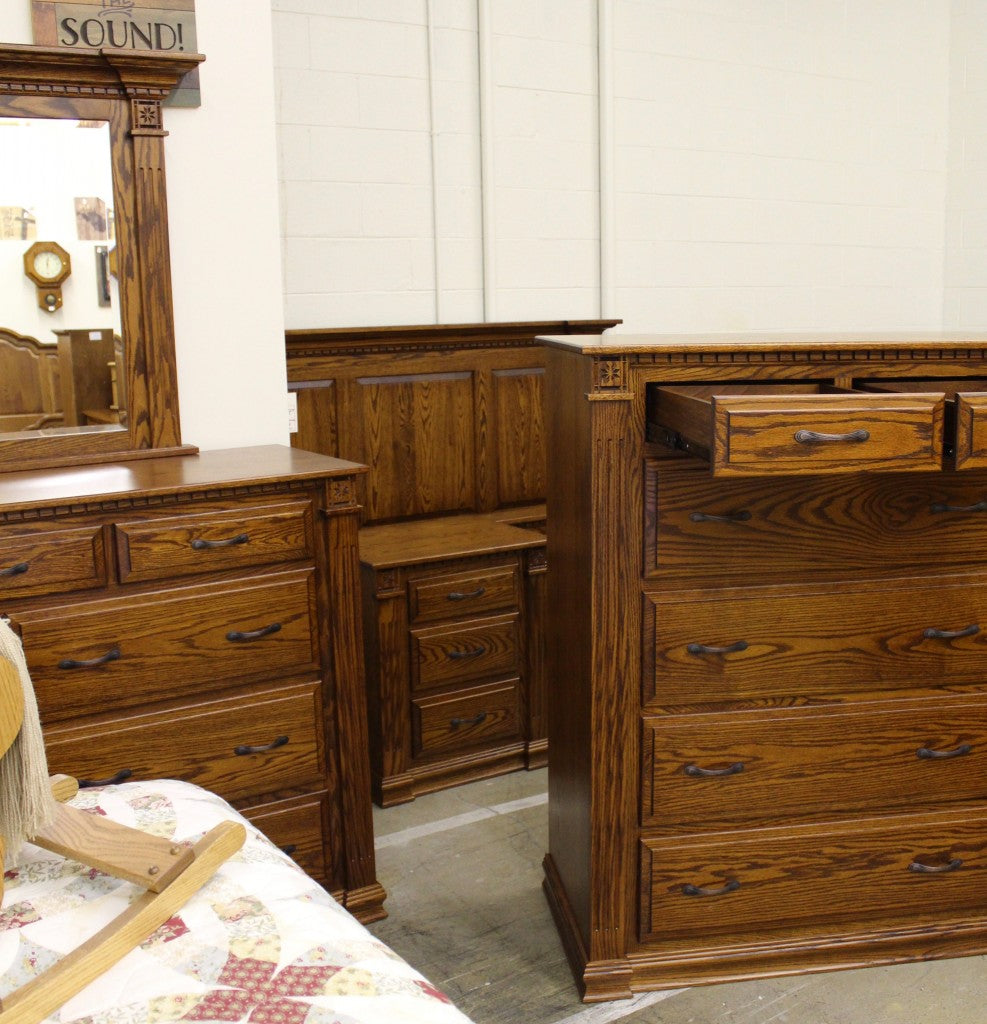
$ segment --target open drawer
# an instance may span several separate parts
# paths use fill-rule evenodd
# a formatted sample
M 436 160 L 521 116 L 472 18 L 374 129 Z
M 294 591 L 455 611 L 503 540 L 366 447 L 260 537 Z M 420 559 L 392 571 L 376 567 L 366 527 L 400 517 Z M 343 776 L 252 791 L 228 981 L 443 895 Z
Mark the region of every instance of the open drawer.
M 911 392 L 847 390 L 816 382 L 778 383 L 677 385 L 649 385 L 647 395 L 648 437 L 707 460 L 714 475 L 750 476 L 834 473 L 860 471 L 928 471 L 941 469 L 945 396 L 944 390 Z
M 987 467 L 987 378 L 975 378 L 909 380 L 899 381 L 865 380 L 855 383 L 863 390 L 899 395 L 905 392 L 912 393 L 945 394 L 944 454 L 957 469 L 974 469 Z

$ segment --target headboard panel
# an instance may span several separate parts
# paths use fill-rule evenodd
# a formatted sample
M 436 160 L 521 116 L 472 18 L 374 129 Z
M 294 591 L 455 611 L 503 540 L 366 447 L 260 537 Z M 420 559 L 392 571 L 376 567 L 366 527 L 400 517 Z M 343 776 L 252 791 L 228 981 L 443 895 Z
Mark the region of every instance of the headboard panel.
M 367 464 L 371 468 L 361 496 L 366 524 L 464 511 L 487 512 L 545 500 L 545 457 L 542 404 L 543 350 L 535 340 L 539 335 L 598 333 L 620 322 L 612 320 L 596 320 L 300 330 L 285 332 L 289 387 L 298 397 L 298 432 L 291 437 L 293 446 Z
M 30 336 L 23 336 L 5 328 L 0 328 L 0 433 L 13 432 L 62 425 L 63 419 L 60 403 L 59 362 L 58 349 L 56 343 L 46 344 Z

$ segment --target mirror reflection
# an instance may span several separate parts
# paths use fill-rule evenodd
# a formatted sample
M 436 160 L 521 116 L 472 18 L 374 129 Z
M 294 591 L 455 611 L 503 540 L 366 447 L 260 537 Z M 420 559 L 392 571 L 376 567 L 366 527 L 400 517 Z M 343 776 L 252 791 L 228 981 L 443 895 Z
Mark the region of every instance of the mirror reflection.
M 0 272 L 3 282 L 0 312 L 0 435 L 123 430 L 126 424 L 125 365 L 122 341 L 119 292 L 113 270 L 114 214 L 110 135 L 108 122 L 34 118 L 0 118 Z

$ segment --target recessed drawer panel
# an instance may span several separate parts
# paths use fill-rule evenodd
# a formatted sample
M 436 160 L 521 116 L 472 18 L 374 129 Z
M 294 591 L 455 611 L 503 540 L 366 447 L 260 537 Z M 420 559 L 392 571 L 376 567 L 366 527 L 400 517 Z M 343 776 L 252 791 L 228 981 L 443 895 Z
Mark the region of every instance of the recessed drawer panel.
M 425 756 L 437 753 L 446 753 L 492 740 L 517 737 L 519 733 L 518 696 L 517 680 L 446 694 L 419 697 L 412 701 L 413 754 Z
M 518 576 L 516 564 L 412 581 L 409 586 L 410 596 L 410 617 L 413 622 L 419 622 L 468 617 L 503 609 L 515 610 L 519 603 Z
M 0 599 L 66 592 L 100 587 L 106 583 L 106 570 L 102 530 L 97 524 L 73 529 L 33 531 L 12 534 L 5 532 L 0 538 Z
M 136 582 L 224 570 L 269 563 L 283 563 L 313 557 L 311 504 L 305 500 L 276 506 L 118 523 L 115 529 L 121 582 Z
M 88 782 L 101 784 L 124 779 L 176 778 L 194 782 L 229 799 L 314 783 L 322 777 L 323 765 L 320 730 L 319 684 L 312 682 L 272 690 L 250 692 L 223 700 L 210 701 L 162 712 L 104 719 L 94 724 L 47 727 L 46 744 L 50 771 L 65 773 Z
M 714 475 L 740 475 L 842 473 L 857 471 L 926 471 L 941 468 L 945 393 L 872 394 L 828 392 L 816 385 L 689 385 L 649 388 L 648 409 L 651 436 L 684 449 L 708 461 Z
M 646 825 L 703 828 L 823 815 L 838 807 L 842 812 L 920 804 L 932 805 L 978 799 L 987 791 L 987 697 L 957 698 L 896 704 L 781 709 L 770 713 L 688 714 L 645 719 L 643 732 L 642 817 Z
M 752 837 L 740 832 L 642 841 L 641 936 L 644 941 L 804 926 L 816 923 L 856 923 L 905 917 L 911 922 L 983 907 L 987 898 L 987 814 L 969 811 L 967 815 L 869 819 L 848 822 L 839 828 L 816 826 L 765 830 Z
M 818 578 L 844 579 L 851 574 L 885 574 L 891 565 L 897 573 L 963 571 L 987 564 L 987 476 L 984 472 L 909 474 L 857 474 L 783 479 L 712 479 L 701 469 L 650 460 L 646 465 L 646 572 L 669 579 L 746 583 Z
M 231 681 L 248 681 L 316 669 L 319 660 L 314 626 L 314 569 L 256 577 L 249 581 L 185 587 L 149 595 L 94 601 L 82 606 L 54 607 L 10 615 L 21 634 L 45 723 L 58 718 L 184 696 L 201 689 L 215 689 Z
M 477 620 L 452 628 L 412 631 L 413 663 L 413 689 L 426 689 L 495 675 L 504 676 L 518 674 L 518 615 Z
M 668 591 L 648 598 L 644 626 L 654 645 L 655 658 L 649 698 L 666 705 L 786 695 L 824 695 L 880 688 L 983 682 L 987 677 L 987 584 L 952 579 L 917 587 L 897 581 L 868 588 L 807 588 L 801 593 L 780 595 L 764 589 L 678 592 Z
M 239 811 L 311 876 L 327 885 L 331 885 L 330 869 L 326 859 L 326 841 L 324 837 L 327 826 L 327 793 L 318 793 L 244 808 Z

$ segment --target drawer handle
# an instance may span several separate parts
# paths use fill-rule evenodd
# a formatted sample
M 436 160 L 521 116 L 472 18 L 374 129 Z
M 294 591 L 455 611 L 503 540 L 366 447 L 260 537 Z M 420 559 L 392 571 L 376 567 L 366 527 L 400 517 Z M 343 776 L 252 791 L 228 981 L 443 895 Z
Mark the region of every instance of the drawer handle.
M 244 632 L 238 631 L 231 631 L 226 634 L 226 639 L 231 642 L 248 642 L 262 638 L 281 631 L 282 625 L 278 621 L 256 630 Z
M 698 643 L 690 643 L 687 647 L 688 653 L 696 655 L 709 654 L 725 654 L 741 652 L 748 649 L 748 644 L 745 640 L 740 640 L 728 646 L 711 646 Z
M 486 653 L 486 647 L 481 645 L 473 649 L 462 651 L 453 650 L 446 653 L 449 659 L 459 660 L 477 657 Z
M 118 784 L 133 776 L 133 771 L 125 768 L 119 771 L 111 777 L 102 780 L 78 779 L 78 784 L 80 788 L 92 788 Z
M 915 873 L 932 874 L 939 874 L 948 873 L 959 869 L 963 864 L 962 858 L 954 858 L 946 863 L 935 865 L 930 865 L 924 864 L 918 861 L 913 861 L 908 865 L 908 870 Z
M 290 844 L 280 847 L 281 851 L 287 855 L 292 856 L 296 852 L 297 848 L 297 844 Z
M 10 577 L 20 575 L 28 572 L 29 568 L 29 563 L 25 562 L 21 562 L 2 569 L 0 569 L 0 577 Z
M 105 654 L 96 658 L 88 660 L 64 659 L 58 663 L 58 668 L 64 670 L 71 670 L 85 668 L 97 667 L 122 658 L 120 648 L 114 647 Z
M 485 592 L 485 587 L 481 586 L 470 592 L 451 592 L 447 594 L 447 600 L 452 601 L 461 601 L 482 596 Z
M 935 503 L 930 506 L 930 512 L 934 513 L 951 512 L 980 512 L 987 511 L 987 501 L 980 501 L 975 504 L 967 506 L 953 506 L 941 503 Z
M 203 550 L 233 546 L 249 543 L 249 534 L 239 534 L 234 537 L 222 540 L 215 540 L 195 539 L 190 542 L 190 546 L 196 550 Z
M 719 888 L 705 888 L 699 887 L 689 884 L 682 885 L 681 891 L 684 895 L 691 896 L 722 896 L 733 892 L 737 890 L 741 887 L 741 883 L 737 879 L 732 879 L 723 886 Z
M 736 762 L 725 768 L 719 769 L 711 769 L 703 768 L 691 763 L 684 766 L 683 770 L 686 775 L 697 778 L 723 777 L 741 773 L 745 767 L 744 762 Z
M 248 745 L 239 745 L 234 748 L 234 753 L 238 756 L 243 756 L 267 752 L 271 751 L 288 743 L 290 738 L 286 735 L 282 735 L 265 745 L 254 746 Z
M 949 759 L 969 755 L 972 751 L 972 747 L 969 743 L 964 743 L 951 750 L 936 750 L 925 747 L 920 748 L 916 750 L 916 756 L 921 759 Z
M 722 515 L 711 514 L 700 512 L 694 512 L 690 514 L 690 521 L 697 522 L 736 523 L 745 522 L 751 519 L 751 514 L 747 509 L 734 512 Z
M 455 729 L 463 725 L 477 725 L 483 722 L 487 716 L 487 712 L 482 711 L 473 718 L 454 718 L 450 720 L 450 727 Z
M 973 624 L 960 630 L 942 630 L 934 628 L 928 628 L 923 631 L 923 637 L 931 639 L 952 639 L 966 637 L 976 635 L 981 630 L 978 624 Z
M 801 444 L 807 444 L 841 442 L 863 443 L 871 437 L 869 431 L 862 428 L 845 433 L 839 434 L 823 433 L 805 429 L 801 429 L 795 432 L 794 437 L 795 441 Z

